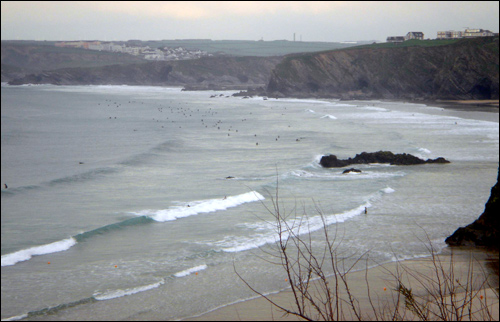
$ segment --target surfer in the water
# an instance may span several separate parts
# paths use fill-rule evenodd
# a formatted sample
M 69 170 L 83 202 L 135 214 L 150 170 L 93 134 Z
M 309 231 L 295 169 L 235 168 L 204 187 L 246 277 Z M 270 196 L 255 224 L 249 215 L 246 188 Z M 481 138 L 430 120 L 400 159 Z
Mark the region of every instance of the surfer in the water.
M 8 187 L 6 183 L 4 185 L 5 189 L 9 188 Z

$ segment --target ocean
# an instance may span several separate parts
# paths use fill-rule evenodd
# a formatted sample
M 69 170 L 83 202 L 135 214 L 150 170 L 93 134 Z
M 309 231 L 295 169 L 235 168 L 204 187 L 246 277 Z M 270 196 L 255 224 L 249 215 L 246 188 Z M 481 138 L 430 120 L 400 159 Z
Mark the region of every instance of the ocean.
M 2 275 L 1 316 L 3 320 L 171 320 L 194 316 L 256 295 L 237 276 L 235 271 L 260 292 L 271 293 L 287 288 L 283 269 L 268 260 L 277 236 L 272 211 L 275 202 L 289 223 L 301 221 L 300 234 L 316 245 L 322 245 L 322 219 L 339 240 L 339 250 L 348 262 L 369 253 L 369 265 L 427 256 L 429 241 L 438 253 L 446 246 L 443 240 L 457 228 L 472 222 L 481 214 L 497 177 L 499 154 L 499 112 L 473 112 L 395 101 L 352 101 L 231 97 L 232 91 L 185 92 L 178 88 L 135 86 L 1 86 L 1 249 Z M 425 159 L 443 157 L 452 163 L 403 166 L 380 164 L 359 165 L 360 173 L 342 174 L 344 168 L 322 168 L 318 161 L 323 154 L 334 154 L 341 158 L 354 157 L 356 153 L 381 151 L 412 154 Z

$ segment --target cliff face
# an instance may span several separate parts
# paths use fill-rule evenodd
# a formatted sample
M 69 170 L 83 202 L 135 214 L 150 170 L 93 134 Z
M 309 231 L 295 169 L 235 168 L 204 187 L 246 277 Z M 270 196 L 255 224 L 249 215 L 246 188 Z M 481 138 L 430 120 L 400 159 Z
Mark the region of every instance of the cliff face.
M 498 232 L 500 221 L 500 208 L 498 180 L 500 177 L 497 177 L 497 182 L 491 190 L 491 194 L 484 211 L 478 219 L 471 224 L 465 227 L 461 227 L 445 240 L 446 243 L 452 246 L 486 246 L 486 247 L 499 250 L 499 232 Z
M 13 79 L 25 76 L 32 73 L 38 73 L 45 70 L 51 70 L 63 68 L 80 67 L 95 67 L 107 65 L 139 63 L 143 59 L 125 54 L 119 53 L 103 52 L 73 48 L 61 48 L 50 45 L 23 44 L 14 42 L 2 41 L 1 46 L 1 77 L 2 81 L 9 81 Z
M 465 39 L 450 45 L 428 47 L 362 48 L 354 48 L 318 53 L 286 56 L 283 60 L 273 71 L 267 89 L 270 96 L 274 91 L 286 96 L 305 97 L 324 97 L 369 99 L 374 98 L 399 99 L 499 99 L 499 47 L 498 36 L 485 38 Z
M 71 68 L 40 72 L 12 80 L 9 84 L 13 85 L 28 84 L 42 84 L 71 85 L 92 84 L 99 85 L 104 84 L 127 85 L 189 85 L 197 89 L 206 89 L 236 86 L 265 86 L 270 76 L 270 72 L 282 58 L 276 57 L 208 57 L 195 60 L 188 60 L 168 62 L 146 62 L 135 64 L 127 64 L 88 68 Z

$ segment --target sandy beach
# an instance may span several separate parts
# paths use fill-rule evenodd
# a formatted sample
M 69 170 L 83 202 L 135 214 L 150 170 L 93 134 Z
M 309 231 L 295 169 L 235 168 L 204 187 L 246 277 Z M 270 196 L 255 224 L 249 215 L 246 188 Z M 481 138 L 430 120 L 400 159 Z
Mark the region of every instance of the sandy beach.
M 361 271 L 353 272 L 348 275 L 348 283 L 350 291 L 358 301 L 357 305 L 362 320 L 375 320 L 375 314 L 371 304 L 375 307 L 379 319 L 390 319 L 397 299 L 396 284 L 394 274 L 403 274 L 401 279 L 406 287 L 412 290 L 412 294 L 417 298 L 430 298 L 436 294 L 437 287 L 418 281 L 430 277 L 436 281 L 436 272 L 432 257 L 426 257 L 399 262 L 392 262 Z M 445 274 L 453 274 L 453 279 L 464 285 L 469 271 L 473 272 L 472 284 L 475 296 L 472 305 L 475 314 L 473 318 L 481 320 L 491 317 L 494 321 L 499 319 L 498 292 L 498 254 L 486 252 L 480 249 L 468 248 L 448 248 L 434 258 L 439 264 Z M 264 298 L 259 297 L 219 308 L 196 317 L 192 317 L 184 320 L 191 321 L 229 321 L 248 320 L 267 321 L 271 320 L 284 321 L 296 321 L 302 319 L 293 315 L 286 315 Z M 269 299 L 286 308 L 295 309 L 293 293 L 289 289 L 281 292 L 269 295 Z M 345 304 L 341 320 L 354 320 L 358 319 Z M 402 309 L 403 319 L 418 319 L 410 311 Z M 458 286 L 456 298 L 465 295 Z M 404 299 L 400 299 L 400 308 L 404 308 Z M 345 291 L 340 295 L 347 299 Z M 450 269 L 450 261 L 453 261 L 452 269 Z M 443 300 L 449 302 L 450 296 Z M 314 313 L 311 318 L 316 319 Z M 330 283 L 334 283 L 332 277 Z M 370 293 L 368 297 L 368 288 Z
M 488 112 L 498 112 L 499 106 L 499 100 L 436 100 L 432 101 L 424 101 L 422 102 L 430 106 L 436 106 L 446 108 L 448 108 L 465 111 Z

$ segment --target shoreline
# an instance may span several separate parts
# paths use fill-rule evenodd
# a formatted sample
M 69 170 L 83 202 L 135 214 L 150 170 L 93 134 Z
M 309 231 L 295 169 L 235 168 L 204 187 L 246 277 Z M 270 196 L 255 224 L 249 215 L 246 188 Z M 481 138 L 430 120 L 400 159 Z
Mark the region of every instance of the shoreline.
M 499 100 L 493 100 L 489 99 L 485 100 L 443 100 L 438 99 L 434 100 L 412 101 L 410 102 L 414 103 L 422 103 L 428 106 L 435 106 L 439 107 L 452 109 L 460 111 L 483 112 L 499 112 Z
M 403 98 L 399 99 L 371 98 L 357 98 L 354 96 L 348 99 L 336 98 L 340 101 L 371 101 L 376 100 L 392 102 L 403 102 L 417 104 L 424 104 L 428 106 L 447 108 L 463 111 L 480 112 L 499 112 L 500 104 L 500 99 L 469 99 L 471 100 L 458 99 L 454 100 L 450 99 L 413 99 Z M 75 84 L 73 85 L 62 85 L 66 86 L 147 86 L 171 88 L 177 88 L 183 91 L 236 91 L 232 96 L 237 97 L 252 96 L 263 97 L 274 97 L 271 95 L 260 95 L 260 88 L 262 88 L 262 84 L 253 84 L 256 88 L 248 90 L 249 84 L 233 85 L 224 85 L 209 87 L 204 87 L 195 85 L 177 84 L 165 84 L 161 85 L 141 84 Z M 291 98 L 306 99 L 332 99 L 332 97 L 311 96 L 309 97 L 282 96 L 277 99 Z M 52 84 L 33 84 L 11 85 L 7 82 L 2 82 L 2 86 L 26 86 L 49 85 L 60 86 Z
M 435 272 L 431 256 L 395 262 L 390 262 L 347 274 L 349 289 L 359 302 L 359 309 L 363 319 L 371 319 L 375 318 L 370 299 L 378 311 L 385 311 L 385 314 L 390 314 L 390 309 L 394 307 L 393 303 L 396 293 L 395 288 L 395 278 L 390 275 L 407 271 L 419 276 L 432 276 Z M 494 319 L 498 320 L 498 278 L 498 253 L 487 251 L 481 248 L 465 247 L 448 247 L 435 257 L 447 273 L 450 273 L 450 260 L 454 262 L 452 273 L 455 279 L 461 277 L 466 279 L 470 263 L 472 262 L 475 278 L 472 284 L 474 288 L 478 292 L 474 302 L 475 306 L 483 304 L 478 297 L 483 296 Z M 286 321 L 301 321 L 302 319 L 293 315 L 286 315 L 263 297 L 256 295 L 256 297 L 229 304 L 198 315 L 181 319 L 183 321 L 229 321 L 242 320 L 267 321 L 271 320 Z M 289 288 L 266 295 L 272 300 L 286 308 L 291 309 L 295 307 L 293 294 Z M 402 278 L 416 296 L 429 297 L 429 292 L 412 277 Z M 357 318 L 345 307 L 344 312 L 344 319 L 351 320 Z M 488 274 L 487 282 L 483 285 L 482 272 Z M 329 277 L 332 286 L 334 279 Z

